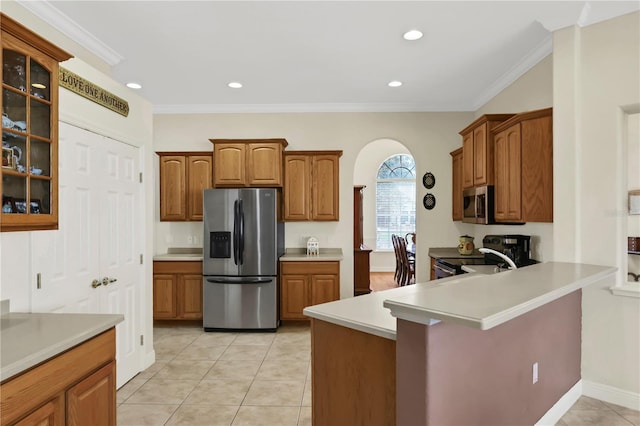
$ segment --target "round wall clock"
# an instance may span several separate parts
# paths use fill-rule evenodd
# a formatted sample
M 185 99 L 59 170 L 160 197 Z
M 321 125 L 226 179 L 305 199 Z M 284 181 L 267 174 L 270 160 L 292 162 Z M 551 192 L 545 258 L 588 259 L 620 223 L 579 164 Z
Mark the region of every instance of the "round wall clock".
M 423 184 L 426 189 L 430 189 L 434 187 L 435 185 L 435 176 L 430 172 L 426 172 L 424 175 L 422 180 Z
M 431 210 L 435 207 L 436 203 L 436 199 L 434 195 L 430 193 L 428 193 L 424 196 L 423 200 L 423 204 L 424 206 L 427 210 Z

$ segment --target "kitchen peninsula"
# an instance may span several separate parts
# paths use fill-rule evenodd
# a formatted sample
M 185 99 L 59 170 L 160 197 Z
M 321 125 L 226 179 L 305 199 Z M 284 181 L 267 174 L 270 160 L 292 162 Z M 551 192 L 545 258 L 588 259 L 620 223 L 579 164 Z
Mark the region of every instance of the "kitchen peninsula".
M 2 342 L 0 361 L 0 424 L 66 424 L 95 424 L 116 425 L 116 337 L 115 326 L 123 320 L 123 315 L 115 314 L 8 313 L 2 313 L 1 318 L 0 338 Z M 8 310 L 8 302 L 2 301 L 2 310 Z
M 616 268 L 593 265 L 549 262 L 491 275 L 471 273 L 305 308 L 304 314 L 312 318 L 312 348 L 313 418 L 316 425 L 343 424 L 451 425 L 458 424 L 534 424 L 565 394 L 580 380 L 581 336 L 581 289 L 613 274 Z M 532 376 L 534 369 L 539 373 L 534 381 Z

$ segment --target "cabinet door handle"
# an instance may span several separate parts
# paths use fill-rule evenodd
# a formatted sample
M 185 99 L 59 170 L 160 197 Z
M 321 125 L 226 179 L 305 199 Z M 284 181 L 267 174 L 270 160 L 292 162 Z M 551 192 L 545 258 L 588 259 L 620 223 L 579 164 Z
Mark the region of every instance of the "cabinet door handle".
M 114 278 L 104 277 L 102 281 L 102 285 L 106 285 L 105 286 L 109 284 L 117 281 L 118 280 Z
M 91 284 L 91 285 L 93 288 L 97 288 L 97 287 L 102 285 L 102 282 L 98 281 L 100 280 L 94 279 Z

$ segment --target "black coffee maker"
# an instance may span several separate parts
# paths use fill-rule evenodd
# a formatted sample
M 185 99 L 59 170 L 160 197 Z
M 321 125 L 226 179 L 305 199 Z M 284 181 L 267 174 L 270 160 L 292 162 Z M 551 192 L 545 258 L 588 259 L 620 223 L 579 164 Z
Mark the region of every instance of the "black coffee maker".
M 529 265 L 536 262 L 530 259 L 530 241 L 531 237 L 526 235 L 512 234 L 510 235 L 486 235 L 483 239 L 483 247 L 495 250 L 506 255 L 515 263 L 517 267 L 521 267 Z M 502 263 L 505 261 L 497 256 L 490 253 L 485 253 L 485 263 L 490 264 L 497 264 Z

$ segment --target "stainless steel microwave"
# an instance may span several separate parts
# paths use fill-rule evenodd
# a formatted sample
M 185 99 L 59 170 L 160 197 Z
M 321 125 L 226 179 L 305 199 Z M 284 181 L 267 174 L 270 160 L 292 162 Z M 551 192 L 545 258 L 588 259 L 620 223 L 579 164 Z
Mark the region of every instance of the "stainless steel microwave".
M 463 222 L 481 224 L 490 224 L 495 223 L 494 212 L 494 187 L 490 185 L 485 186 L 480 186 L 463 190 Z

